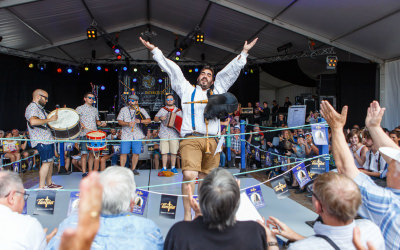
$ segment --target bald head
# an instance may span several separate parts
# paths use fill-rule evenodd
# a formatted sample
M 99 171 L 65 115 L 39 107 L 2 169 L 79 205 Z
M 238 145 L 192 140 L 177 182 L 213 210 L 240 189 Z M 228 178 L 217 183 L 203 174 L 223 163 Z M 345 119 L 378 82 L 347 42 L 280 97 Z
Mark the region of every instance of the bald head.
M 48 101 L 48 93 L 45 91 L 41 89 L 36 89 L 33 93 L 32 95 L 33 99 L 34 102 L 38 103 L 43 106 L 45 106 Z
M 315 197 L 321 204 L 324 210 L 331 216 L 342 222 L 347 222 L 352 220 L 355 218 L 358 209 L 361 204 L 361 196 L 360 191 L 356 183 L 352 180 L 344 175 L 333 172 L 328 172 L 321 175 L 316 179 L 314 183 L 313 190 Z

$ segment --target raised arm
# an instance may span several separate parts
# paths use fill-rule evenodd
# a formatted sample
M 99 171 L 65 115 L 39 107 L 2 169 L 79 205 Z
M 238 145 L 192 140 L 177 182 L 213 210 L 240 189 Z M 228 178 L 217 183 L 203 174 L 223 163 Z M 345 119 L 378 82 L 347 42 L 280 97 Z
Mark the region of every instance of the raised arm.
M 340 173 L 344 174 L 350 178 L 354 178 L 360 173 L 355 164 L 354 159 L 346 142 L 345 137 L 343 131 L 344 126 L 346 122 L 348 107 L 346 106 L 343 107 L 341 114 L 337 113 L 334 108 L 330 105 L 328 101 L 321 101 L 321 113 L 329 125 L 331 129 L 332 133 L 332 150 L 336 165 L 339 172 Z
M 217 94 L 224 93 L 232 86 L 237 79 L 239 75 L 241 70 L 244 66 L 246 63 L 246 59 L 248 55 L 249 50 L 255 45 L 258 39 L 259 38 L 255 38 L 251 43 L 247 43 L 247 41 L 245 41 L 243 48 L 240 54 L 240 55 L 237 56 L 217 74 L 215 80 L 214 88 Z
M 381 108 L 378 102 L 377 101 L 373 101 L 370 105 L 367 112 L 367 116 L 365 122 L 366 125 L 374 143 L 378 148 L 383 147 L 391 147 L 399 149 L 399 146 L 388 136 L 386 134 L 383 130 L 380 124 L 385 111 L 385 108 Z M 382 154 L 382 155 L 385 160 L 385 161 L 389 163 L 392 159 Z
M 139 37 L 140 40 L 145 47 L 151 51 L 153 55 L 153 59 L 157 62 L 161 69 L 167 73 L 171 81 L 171 86 L 174 91 L 181 97 L 182 97 L 182 92 L 183 94 L 182 88 L 189 86 L 191 86 L 190 84 L 185 78 L 180 68 L 177 64 L 170 60 L 165 57 L 159 48 L 149 42 L 144 40 L 143 38 Z

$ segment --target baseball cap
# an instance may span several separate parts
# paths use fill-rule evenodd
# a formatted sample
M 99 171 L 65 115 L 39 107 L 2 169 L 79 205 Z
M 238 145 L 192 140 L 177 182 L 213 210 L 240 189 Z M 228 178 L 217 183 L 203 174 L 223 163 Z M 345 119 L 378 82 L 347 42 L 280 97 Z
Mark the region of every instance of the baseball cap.
M 240 126 L 236 125 L 235 124 L 234 129 L 240 129 Z
M 136 95 L 131 95 L 130 94 L 129 99 L 134 99 L 132 100 L 138 101 L 139 99 L 140 98 Z

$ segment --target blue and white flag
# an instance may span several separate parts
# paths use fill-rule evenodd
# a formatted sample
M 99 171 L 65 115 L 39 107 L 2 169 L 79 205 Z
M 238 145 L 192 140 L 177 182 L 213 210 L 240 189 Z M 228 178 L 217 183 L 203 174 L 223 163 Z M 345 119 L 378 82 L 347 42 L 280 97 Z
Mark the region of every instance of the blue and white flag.
M 147 202 L 149 193 L 150 192 L 138 189 L 136 191 L 137 196 L 135 200 L 135 204 L 134 208 L 132 212 L 136 214 L 143 215 Z
M 295 166 L 293 169 L 293 173 L 295 177 L 301 188 L 303 188 L 307 183 L 311 181 L 311 179 L 308 174 L 308 172 L 304 164 L 305 163 L 300 163 L 300 164 Z
M 265 204 L 264 200 L 260 186 L 254 186 L 256 187 L 251 187 L 245 190 L 247 195 L 253 204 L 257 209 L 265 206 Z

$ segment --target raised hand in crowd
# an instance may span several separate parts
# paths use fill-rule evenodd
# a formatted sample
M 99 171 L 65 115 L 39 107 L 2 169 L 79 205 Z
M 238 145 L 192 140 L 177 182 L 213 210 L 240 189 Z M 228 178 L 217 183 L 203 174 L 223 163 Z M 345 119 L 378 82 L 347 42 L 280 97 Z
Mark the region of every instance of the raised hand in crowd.
M 77 229 L 68 229 L 64 231 L 61 239 L 60 250 L 86 250 L 90 249 L 92 243 L 97 233 L 100 226 L 100 215 L 102 203 L 102 198 L 103 188 L 100 182 L 100 177 L 98 172 L 94 171 L 81 181 L 80 186 L 79 218 Z
M 252 42 L 248 43 L 246 42 L 248 41 L 245 41 L 242 52 L 248 53 L 248 52 L 256 43 L 258 39 L 259 38 L 255 38 Z

